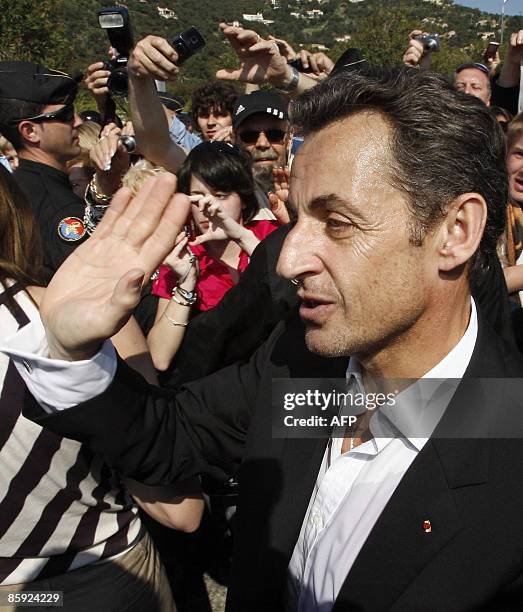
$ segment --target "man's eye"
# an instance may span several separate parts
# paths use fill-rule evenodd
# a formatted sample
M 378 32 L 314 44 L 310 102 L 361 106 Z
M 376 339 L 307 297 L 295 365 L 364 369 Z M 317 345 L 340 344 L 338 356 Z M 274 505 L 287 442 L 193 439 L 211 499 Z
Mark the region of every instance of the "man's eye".
M 326 222 L 327 227 L 330 231 L 335 232 L 340 232 L 345 230 L 351 227 L 350 223 L 342 221 L 338 219 L 332 218 L 328 218 Z
M 218 193 L 215 195 L 216 199 L 223 200 L 228 198 L 230 194 L 228 193 Z

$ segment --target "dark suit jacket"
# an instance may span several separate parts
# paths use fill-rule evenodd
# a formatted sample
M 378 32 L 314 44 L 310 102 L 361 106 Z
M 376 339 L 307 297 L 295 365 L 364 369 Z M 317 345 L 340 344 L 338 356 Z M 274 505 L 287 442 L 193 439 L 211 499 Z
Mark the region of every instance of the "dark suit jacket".
M 224 479 L 244 454 L 239 476 L 240 488 L 232 581 L 228 597 L 229 612 L 275 612 L 283 610 L 287 567 L 304 517 L 326 445 L 326 439 L 274 439 L 271 434 L 271 383 L 273 378 L 300 377 L 344 377 L 347 359 L 323 359 L 306 351 L 302 325 L 296 318 L 279 326 L 248 364 L 232 366 L 203 380 L 189 384 L 175 395 L 150 387 L 121 364 L 111 388 L 97 398 L 59 414 L 42 416 L 32 403 L 26 413 L 48 428 L 86 443 L 124 474 L 151 484 L 161 484 L 202 471 Z M 353 610 L 520 610 L 523 600 L 523 486 L 523 441 L 519 439 L 447 439 L 434 436 L 419 453 L 382 513 L 348 575 L 335 604 L 334 612 Z M 464 432 L 480 424 L 486 429 L 501 413 L 523 411 L 523 384 L 519 381 L 507 391 L 485 392 L 476 377 L 515 378 L 523 376 L 523 360 L 480 319 L 478 340 L 467 372 L 438 427 L 452 431 L 464 423 Z M 425 533 L 422 526 L 426 519 L 431 520 L 432 533 Z

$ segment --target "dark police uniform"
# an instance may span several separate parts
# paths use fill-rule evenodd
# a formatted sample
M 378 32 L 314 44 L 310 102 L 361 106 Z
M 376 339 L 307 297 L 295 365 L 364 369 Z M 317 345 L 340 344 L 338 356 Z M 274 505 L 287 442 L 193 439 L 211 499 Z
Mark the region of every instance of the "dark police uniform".
M 13 175 L 30 204 L 40 229 L 44 256 L 44 267 L 47 280 L 51 278 L 54 273 L 63 262 L 87 237 L 83 220 L 85 205 L 83 200 L 73 193 L 67 174 L 48 165 L 32 161 L 21 159 L 19 166 Z
M 73 193 L 67 174 L 47 164 L 21 159 L 19 167 L 13 175 L 30 204 L 41 232 L 46 277 L 48 281 L 60 265 L 87 236 L 83 219 L 85 207 L 83 200 Z M 0 63 L 0 105 L 3 99 L 23 101 L 41 105 L 72 104 L 77 93 L 77 82 L 65 74 L 30 62 L 8 61 Z M 28 117 L 27 115 L 4 118 L 10 126 Z

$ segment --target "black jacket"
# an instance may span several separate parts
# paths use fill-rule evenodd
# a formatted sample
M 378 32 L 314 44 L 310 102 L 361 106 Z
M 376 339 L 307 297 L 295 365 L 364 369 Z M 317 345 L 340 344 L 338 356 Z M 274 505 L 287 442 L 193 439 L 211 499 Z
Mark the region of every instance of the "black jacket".
M 228 597 L 229 612 L 277 612 L 283 610 L 287 567 L 302 524 L 326 445 L 325 439 L 274 439 L 271 426 L 271 384 L 273 378 L 302 377 L 344 377 L 347 359 L 323 359 L 306 351 L 302 324 L 295 317 L 279 327 L 246 365 L 233 365 L 205 379 L 191 383 L 176 394 L 150 388 L 121 364 L 111 387 L 99 397 L 59 414 L 42 416 L 32 401 L 28 403 L 27 415 L 53 430 L 86 443 L 125 475 L 150 483 L 161 484 L 202 471 L 224 478 L 244 454 L 239 476 L 240 488 L 232 579 Z M 354 610 L 447 611 L 520 609 L 523 601 L 523 482 L 523 440 L 490 438 L 444 439 L 435 434 L 422 449 L 389 501 L 351 569 L 334 606 L 334 612 Z M 506 412 L 523 415 L 523 360 L 480 319 L 478 339 L 469 367 L 438 428 L 473 430 L 478 423 L 483 426 L 478 436 Z M 513 378 L 512 385 L 486 393 L 477 378 Z M 432 534 L 425 533 L 421 525 L 426 518 L 432 522 Z

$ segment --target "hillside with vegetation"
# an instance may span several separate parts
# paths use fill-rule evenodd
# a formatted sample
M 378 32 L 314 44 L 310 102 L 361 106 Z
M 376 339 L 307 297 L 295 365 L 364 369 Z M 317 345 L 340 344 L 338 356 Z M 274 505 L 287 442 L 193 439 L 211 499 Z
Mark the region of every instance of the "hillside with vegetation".
M 270 33 L 286 39 L 297 49 L 322 50 L 335 60 L 346 47 L 360 47 L 371 62 L 389 65 L 400 63 L 409 33 L 414 27 L 441 35 L 442 51 L 433 56 L 432 67 L 447 73 L 462 61 L 479 61 L 488 40 L 499 40 L 500 17 L 455 4 L 452 0 L 402 0 L 392 3 L 388 0 L 219 0 L 128 0 L 116 4 L 129 8 L 135 41 L 148 34 L 155 34 L 169 39 L 191 25 L 197 26 L 207 39 L 206 48 L 186 63 L 179 81 L 173 88 L 183 95 L 198 85 L 213 78 L 217 68 L 234 66 L 234 55 L 217 28 L 219 21 L 234 22 L 256 30 L 263 36 Z M 24 59 L 38 61 L 71 73 L 84 72 L 87 65 L 95 61 L 105 59 L 108 43 L 105 33 L 97 25 L 96 10 L 111 3 L 92 0 L 3 0 L 0 13 L 1 57 L 5 59 Z M 510 17 L 505 20 L 506 41 L 509 33 L 523 27 L 523 17 Z

